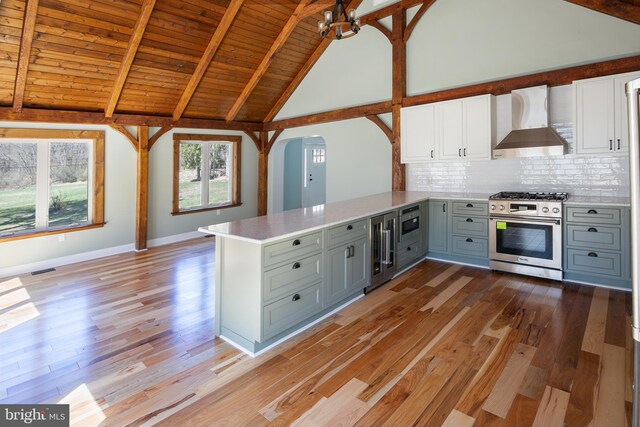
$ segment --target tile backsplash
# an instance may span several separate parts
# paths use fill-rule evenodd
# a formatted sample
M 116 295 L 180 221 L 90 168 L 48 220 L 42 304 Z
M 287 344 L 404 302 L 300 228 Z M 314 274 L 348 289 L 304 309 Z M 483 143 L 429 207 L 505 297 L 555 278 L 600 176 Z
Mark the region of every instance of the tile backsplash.
M 508 158 L 479 161 L 449 161 L 408 164 L 406 168 L 407 190 L 418 191 L 493 193 L 499 191 L 534 191 L 567 192 L 574 195 L 629 197 L 629 172 L 628 155 L 599 155 L 587 156 L 574 154 L 572 90 L 571 85 L 558 87 L 551 88 L 549 97 L 550 105 L 550 124 L 568 143 L 568 154 L 564 156 L 532 157 L 526 158 Z M 501 95 L 496 98 L 496 126 L 497 142 L 501 141 L 511 129 L 511 116 L 510 95 Z

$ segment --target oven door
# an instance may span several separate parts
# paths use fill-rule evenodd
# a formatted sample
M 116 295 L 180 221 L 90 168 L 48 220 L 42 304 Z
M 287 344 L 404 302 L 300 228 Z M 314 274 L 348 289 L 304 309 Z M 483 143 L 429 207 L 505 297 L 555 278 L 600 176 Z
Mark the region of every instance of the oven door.
M 490 259 L 528 265 L 552 268 L 562 270 L 562 256 L 561 219 L 520 219 L 496 217 L 490 217 Z

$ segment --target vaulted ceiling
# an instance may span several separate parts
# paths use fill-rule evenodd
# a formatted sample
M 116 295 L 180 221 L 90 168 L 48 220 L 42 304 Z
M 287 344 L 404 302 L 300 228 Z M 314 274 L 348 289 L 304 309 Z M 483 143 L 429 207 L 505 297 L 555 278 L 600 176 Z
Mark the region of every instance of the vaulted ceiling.
M 0 107 L 12 107 L 14 112 L 29 109 L 65 110 L 101 113 L 108 117 L 114 114 L 135 114 L 167 117 L 256 122 L 270 121 L 327 45 L 317 34 L 317 22 L 335 0 L 0 0 Z M 633 8 L 637 18 L 639 0 L 606 0 L 601 7 L 592 0 L 567 0 L 590 8 L 607 7 L 626 13 L 625 7 Z M 408 7 L 422 2 L 417 0 L 404 0 Z M 350 0 L 351 5 L 358 6 L 362 0 Z

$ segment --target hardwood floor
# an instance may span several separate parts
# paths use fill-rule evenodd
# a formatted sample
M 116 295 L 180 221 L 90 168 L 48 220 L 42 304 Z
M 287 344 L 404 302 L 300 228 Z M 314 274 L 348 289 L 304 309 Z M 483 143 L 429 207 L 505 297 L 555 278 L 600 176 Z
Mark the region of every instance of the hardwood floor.
M 59 268 L 56 272 L 0 279 L 0 403 L 70 403 L 72 425 L 203 425 L 392 425 L 465 426 L 568 425 L 629 426 L 631 391 L 630 295 L 618 291 L 547 281 L 428 260 L 282 345 L 252 359 L 214 336 L 213 239 L 203 238 L 135 254 L 126 254 Z

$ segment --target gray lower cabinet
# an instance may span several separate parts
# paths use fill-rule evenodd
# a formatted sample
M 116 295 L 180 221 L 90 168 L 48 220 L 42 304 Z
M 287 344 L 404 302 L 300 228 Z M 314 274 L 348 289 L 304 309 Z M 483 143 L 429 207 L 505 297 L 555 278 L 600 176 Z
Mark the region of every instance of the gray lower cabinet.
M 327 251 L 326 262 L 326 284 L 325 303 L 327 306 L 336 303 L 354 293 L 361 292 L 367 283 L 368 247 L 367 240 L 364 238 L 347 245 L 343 245 Z
M 564 227 L 564 279 L 624 288 L 630 288 L 630 271 L 631 267 L 630 242 L 629 209 L 624 207 L 609 207 L 566 204 L 565 209 L 566 221 Z
M 444 253 L 448 252 L 449 230 L 449 201 L 443 200 L 429 200 L 428 245 L 429 252 L 440 252 Z

